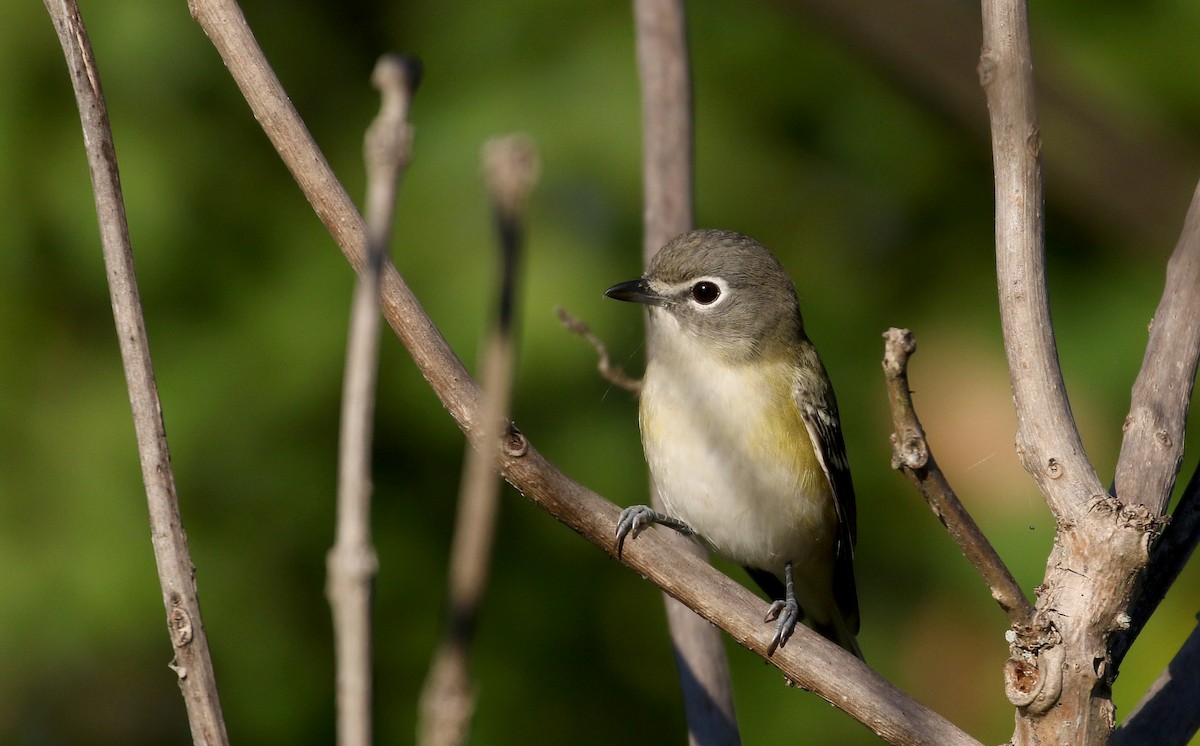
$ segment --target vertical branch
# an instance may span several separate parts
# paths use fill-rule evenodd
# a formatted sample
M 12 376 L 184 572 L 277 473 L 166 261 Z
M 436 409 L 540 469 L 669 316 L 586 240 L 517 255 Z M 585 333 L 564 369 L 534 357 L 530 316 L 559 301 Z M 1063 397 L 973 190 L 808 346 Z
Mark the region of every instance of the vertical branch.
M 987 96 L 991 125 L 995 174 L 997 275 L 1002 325 L 1018 421 L 1017 444 L 1024 467 L 1034 476 L 1054 514 L 1063 518 L 1079 514 L 1086 498 L 1104 493 L 1093 468 L 1087 459 L 1071 411 L 1062 377 L 1050 315 L 1045 270 L 1043 196 L 1040 150 L 1041 142 L 1034 97 L 1034 84 L 1026 5 L 1023 0 L 984 0 L 982 4 L 984 33 L 979 75 Z
M 481 364 L 480 449 L 467 448 L 450 560 L 446 625 L 422 694 L 419 742 L 425 746 L 452 746 L 464 742 L 474 710 L 475 695 L 470 680 L 470 653 L 489 575 L 500 489 L 497 473 L 497 447 L 509 426 L 507 416 L 511 394 L 514 363 L 514 325 L 517 271 L 525 212 L 525 203 L 538 175 L 538 154 L 533 143 L 520 135 L 490 140 L 483 149 L 484 169 L 496 219 L 501 265 L 496 319 L 485 341 Z
M 327 557 L 327 595 L 332 607 L 336 654 L 337 738 L 341 746 L 366 746 L 372 742 L 372 674 L 371 595 L 378 560 L 371 539 L 371 447 L 378 360 L 380 276 L 390 235 L 398 182 L 410 159 L 412 132 L 407 120 L 410 97 L 417 83 L 417 67 L 398 57 L 387 54 L 378 61 L 371 81 L 382 94 L 382 109 L 366 134 L 364 151 L 368 181 L 367 195 L 368 261 L 355 286 L 348 337 L 340 430 L 336 540 Z
M 684 0 L 634 0 L 636 39 L 643 111 L 644 259 L 646 263 L 668 240 L 693 228 L 693 158 L 692 97 Z M 681 682 L 691 743 L 740 744 L 734 711 L 728 664 L 719 633 L 673 598 L 664 596 Z M 667 532 L 679 550 L 704 557 L 704 549 L 681 535 Z M 656 510 L 664 510 L 658 495 L 652 491 L 652 502 Z M 654 355 L 653 339 L 649 339 L 646 354 Z
M 146 489 L 153 544 L 174 655 L 171 667 L 176 673 L 185 702 L 194 744 L 228 744 L 195 583 L 195 573 L 182 524 L 165 429 L 141 306 L 114 145 L 98 72 L 88 36 L 74 0 L 44 0 L 63 49 L 80 112 L 116 329 L 130 400 L 143 478 Z

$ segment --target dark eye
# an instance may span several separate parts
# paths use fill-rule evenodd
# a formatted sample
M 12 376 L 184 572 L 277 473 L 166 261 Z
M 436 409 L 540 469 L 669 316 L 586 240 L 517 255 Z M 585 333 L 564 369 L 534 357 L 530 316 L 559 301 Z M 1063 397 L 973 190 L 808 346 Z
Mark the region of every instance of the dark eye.
M 721 292 L 719 286 L 715 283 L 708 281 L 702 281 L 695 284 L 691 289 L 692 297 L 698 302 L 705 305 L 711 304 L 717 300 Z

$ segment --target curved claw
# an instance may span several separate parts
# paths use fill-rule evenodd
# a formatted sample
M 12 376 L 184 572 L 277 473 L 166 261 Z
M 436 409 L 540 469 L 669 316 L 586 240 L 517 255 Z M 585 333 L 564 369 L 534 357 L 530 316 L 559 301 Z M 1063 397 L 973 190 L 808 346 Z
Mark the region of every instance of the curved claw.
M 623 546 L 626 538 L 634 538 L 646 527 L 656 522 L 659 515 L 648 506 L 644 505 L 635 505 L 624 509 L 621 513 L 616 526 L 617 550 L 618 559 L 622 556 Z
M 673 529 L 685 535 L 694 535 L 695 531 L 688 524 L 681 520 L 658 512 L 645 505 L 634 505 L 623 510 L 619 517 L 616 528 L 617 546 L 617 557 L 621 557 L 624 542 L 626 538 L 634 538 L 647 526 L 657 523 Z
M 767 648 L 767 657 L 771 656 L 777 648 L 783 647 L 792 635 L 801 617 L 801 611 L 797 602 L 793 599 L 774 601 L 769 608 L 764 621 L 779 620 L 776 626 L 774 634 Z
M 803 614 L 795 595 L 792 563 L 788 562 L 785 566 L 784 580 L 785 586 L 785 598 L 781 600 L 775 600 L 769 608 L 764 621 L 770 621 L 778 617 L 779 619 L 775 632 L 768 646 L 767 657 L 771 656 L 777 648 L 784 646 L 793 633 Z

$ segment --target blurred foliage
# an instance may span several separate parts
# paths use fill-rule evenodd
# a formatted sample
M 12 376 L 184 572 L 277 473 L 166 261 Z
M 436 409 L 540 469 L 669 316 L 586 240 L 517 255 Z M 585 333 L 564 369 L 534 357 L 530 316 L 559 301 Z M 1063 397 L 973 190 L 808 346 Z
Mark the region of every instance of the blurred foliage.
M 1027 589 L 1040 581 L 1053 523 L 1012 450 L 1013 420 L 994 294 L 990 153 L 986 144 L 925 109 L 794 8 L 697 2 L 690 7 L 697 110 L 697 214 L 700 225 L 741 229 L 775 248 L 798 281 L 810 329 L 838 386 L 861 504 L 859 565 L 864 651 L 884 675 L 987 743 L 1008 739 L 1013 719 L 1001 689 L 1004 617 L 909 485 L 889 468 L 889 419 L 879 364 L 884 328 L 911 326 L 921 344 L 911 372 L 919 409 L 943 468 Z M 332 743 L 333 689 L 329 611 L 323 594 L 325 553 L 331 544 L 339 388 L 352 273 L 284 170 L 183 1 L 120 0 L 84 4 L 115 129 L 140 280 L 178 482 L 230 734 L 236 743 Z M 630 11 L 625 3 L 290 2 L 247 0 L 244 11 L 285 86 L 350 193 L 362 193 L 361 134 L 378 106 L 368 78 L 377 55 L 392 49 L 421 55 L 427 72 L 413 109 L 417 155 L 404 183 L 397 217 L 396 264 L 470 368 L 490 302 L 494 247 L 478 166 L 478 147 L 493 134 L 525 130 L 540 143 L 544 165 L 528 235 L 516 419 L 538 447 L 577 479 L 623 505 L 644 500 L 646 480 L 631 397 L 597 378 L 591 349 L 561 330 L 551 310 L 560 303 L 589 322 L 635 375 L 641 363 L 639 314 L 601 298 L 604 287 L 640 274 L 640 113 Z M 0 742 L 17 744 L 188 743 L 188 728 L 171 672 L 134 441 L 108 304 L 78 120 L 57 43 L 40 4 L 5 0 L 0 35 L 0 222 L 7 238 L 0 271 Z M 685 729 L 657 591 L 509 490 L 475 667 L 480 696 L 473 743 L 680 743 Z M 462 438 L 399 345 L 386 339 L 377 419 L 376 538 L 380 559 L 376 608 L 379 743 L 411 741 L 417 699 L 438 629 Z M 1171 242 L 1121 239 L 1061 212 L 1051 194 L 1047 209 L 1054 316 L 1073 405 L 1102 478 L 1108 481 Z M 1194 58 L 1200 11 L 1188 2 L 1080 5 L 1053 0 L 1034 12 L 1036 53 L 1074 62 L 1076 76 L 1131 120 L 1196 133 L 1200 106 Z M 802 729 L 811 743 L 874 743 L 872 734 L 815 696 L 785 688 L 779 675 L 743 649 L 730 645 L 739 718 L 747 744 L 789 741 Z M 1131 653 L 1115 692 L 1120 715 L 1136 702 L 1195 623 L 1200 583 L 1189 569 Z M 1047 134 L 1048 162 L 1070 151 Z M 1178 194 L 1178 226 L 1189 195 Z

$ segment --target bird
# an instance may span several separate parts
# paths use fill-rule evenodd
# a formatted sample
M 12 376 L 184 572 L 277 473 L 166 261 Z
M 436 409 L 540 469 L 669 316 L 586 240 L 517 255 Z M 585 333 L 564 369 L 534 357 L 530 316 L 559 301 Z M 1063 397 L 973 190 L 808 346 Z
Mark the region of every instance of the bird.
M 650 525 L 660 524 L 697 538 L 711 550 L 742 566 L 772 601 L 764 621 L 778 621 L 767 647 L 768 657 L 787 642 L 803 618 L 821 635 L 863 660 L 857 640 L 861 620 L 853 565 L 857 531 L 855 497 L 835 395 L 824 365 L 806 333 L 794 284 L 773 253 L 751 237 L 732 231 L 706 229 L 681 234 L 659 249 L 642 278 L 614 285 L 604 292 L 608 298 L 642 304 L 648 309 L 649 356 L 640 396 L 639 423 L 645 458 L 666 513 L 639 504 L 622 510 L 615 530 L 619 549 Z

